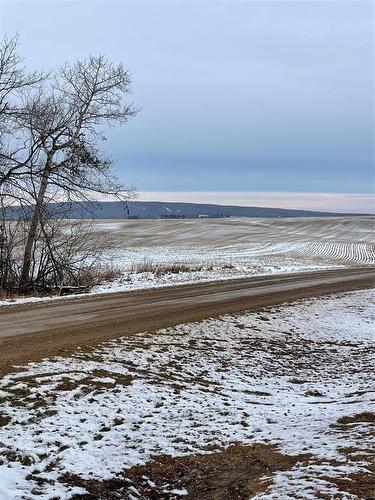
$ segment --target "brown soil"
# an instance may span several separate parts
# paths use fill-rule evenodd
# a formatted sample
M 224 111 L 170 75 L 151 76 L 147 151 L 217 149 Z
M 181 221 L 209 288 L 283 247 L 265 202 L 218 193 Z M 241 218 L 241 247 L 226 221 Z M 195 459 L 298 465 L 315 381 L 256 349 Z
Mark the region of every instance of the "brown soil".
M 343 447 L 338 450 L 347 457 L 351 462 L 356 461 L 367 462 L 367 472 L 361 472 L 349 474 L 345 478 L 331 477 L 322 478 L 336 486 L 339 490 L 355 496 L 361 499 L 375 499 L 375 467 L 373 457 L 370 449 L 360 450 L 356 448 L 347 447 Z M 363 412 L 356 414 L 342 417 L 331 427 L 341 429 L 339 430 L 351 433 L 353 426 L 364 423 L 369 424 L 368 431 L 372 436 L 375 422 L 375 413 L 371 412 Z
M 10 417 L 7 416 L 2 414 L 1 412 L 0 415 L 0 427 L 7 425 L 10 421 L 11 420 Z
M 366 423 L 370 423 L 375 424 L 375 413 L 371 412 L 364 412 L 362 413 L 361 413 L 349 416 L 345 416 L 341 418 L 337 421 L 337 424 L 347 424 Z
M 70 485 L 82 486 L 88 490 L 88 494 L 73 496 L 75 500 L 90 500 L 99 499 L 103 500 L 126 499 L 131 492 L 131 487 L 135 487 L 141 495 L 142 499 L 149 500 L 183 498 L 190 500 L 228 500 L 247 499 L 262 491 L 266 490 L 272 481 L 271 477 L 274 472 L 280 470 L 290 470 L 297 462 L 307 460 L 309 455 L 290 456 L 279 453 L 275 446 L 258 444 L 253 446 L 235 445 L 230 447 L 223 451 L 204 455 L 195 455 L 173 458 L 169 456 L 156 457 L 146 465 L 133 467 L 125 471 L 122 478 L 101 481 L 95 480 L 87 480 L 71 475 L 66 475 L 59 479 Z M 180 497 L 173 493 L 172 489 L 184 489 L 188 490 L 188 495 Z
M 346 478 L 330 477 L 321 477 L 321 479 L 324 479 L 333 484 L 341 491 L 355 496 L 360 499 L 371 500 L 375 498 L 375 482 L 374 475 L 375 471 L 374 466 L 371 466 L 368 472 L 363 472 L 348 474 Z
M 192 321 L 198 321 L 223 314 L 257 309 L 267 306 L 293 301 L 301 298 L 370 287 L 374 286 L 374 273 L 372 268 L 352 268 L 320 272 L 315 272 L 220 281 L 130 292 L 85 297 L 41 304 L 12 305 L 0 308 L 0 376 L 8 371 L 15 365 L 38 360 L 56 355 L 67 355 L 73 352 L 80 346 L 91 347 L 102 341 L 143 331 L 150 331 Z

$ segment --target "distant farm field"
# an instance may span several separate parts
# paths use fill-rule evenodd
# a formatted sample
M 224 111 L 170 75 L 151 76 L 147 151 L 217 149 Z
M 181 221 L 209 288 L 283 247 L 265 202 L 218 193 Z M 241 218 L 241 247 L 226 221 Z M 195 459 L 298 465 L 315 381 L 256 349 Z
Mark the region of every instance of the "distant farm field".
M 224 279 L 242 276 L 291 272 L 355 265 L 371 265 L 375 263 L 374 217 L 327 217 L 321 218 L 246 218 L 171 220 L 100 220 L 93 222 L 93 237 L 105 243 L 105 251 L 102 256 L 104 262 L 118 267 L 126 273 L 126 281 L 121 279 L 121 289 L 192 281 Z M 106 284 L 102 290 L 108 290 Z
M 371 217 L 335 217 L 331 218 L 267 218 L 167 220 L 136 220 L 112 221 L 100 220 L 94 222 L 93 228 L 97 236 L 107 240 L 109 254 L 120 261 L 132 263 L 142 258 L 148 258 L 165 261 L 171 258 L 182 260 L 196 260 L 213 258 L 231 262 L 235 261 L 244 262 L 262 257 L 289 258 L 293 260 L 304 260 L 313 262 L 318 259 L 329 264 L 340 263 L 373 263 L 375 256 L 374 234 L 375 220 Z

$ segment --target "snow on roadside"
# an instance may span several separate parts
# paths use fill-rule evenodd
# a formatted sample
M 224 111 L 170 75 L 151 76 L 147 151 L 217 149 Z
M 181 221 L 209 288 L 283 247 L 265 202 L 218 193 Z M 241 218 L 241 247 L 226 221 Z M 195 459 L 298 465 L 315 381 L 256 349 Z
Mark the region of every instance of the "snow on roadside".
M 346 266 L 329 264 L 303 262 L 281 259 L 263 259 L 262 262 L 244 263 L 235 265 L 230 262 L 212 265 L 208 261 L 198 266 L 202 266 L 202 270 L 194 270 L 194 263 L 188 262 L 193 270 L 174 273 L 169 272 L 159 275 L 153 272 L 124 272 L 122 276 L 111 281 L 103 283 L 92 288 L 86 295 L 94 295 L 123 292 L 152 288 L 156 288 L 186 284 L 201 283 L 213 281 L 234 279 L 273 274 L 280 274 L 338 268 Z M 64 296 L 26 296 L 0 300 L 0 307 L 9 305 L 51 301 L 82 297 L 82 294 L 72 294 Z M 110 263 L 118 266 L 118 262 L 109 259 Z
M 351 447 L 366 457 L 372 440 L 365 423 L 353 426 L 349 434 L 334 426 L 339 418 L 369 411 L 374 379 L 371 363 L 374 344 L 373 329 L 374 308 L 372 291 L 360 291 L 318 299 L 309 299 L 290 305 L 182 325 L 152 333 L 144 333 L 104 343 L 93 351 L 78 350 L 73 357 L 48 359 L 32 364 L 6 376 L 0 382 L 0 418 L 0 488 L 1 498 L 46 498 L 70 498 L 74 492 L 58 479 L 63 473 L 74 473 L 86 478 L 111 478 L 132 465 L 146 463 L 152 455 L 184 455 L 214 451 L 238 441 L 244 444 L 265 443 L 278 445 L 281 451 L 289 454 L 312 453 L 311 462 L 276 475 L 274 485 L 269 488 L 266 498 L 283 498 L 304 490 L 314 499 L 314 488 L 324 488 L 333 495 L 336 487 L 317 475 L 318 467 L 338 476 L 366 469 L 367 459 L 353 460 L 342 454 L 340 447 Z

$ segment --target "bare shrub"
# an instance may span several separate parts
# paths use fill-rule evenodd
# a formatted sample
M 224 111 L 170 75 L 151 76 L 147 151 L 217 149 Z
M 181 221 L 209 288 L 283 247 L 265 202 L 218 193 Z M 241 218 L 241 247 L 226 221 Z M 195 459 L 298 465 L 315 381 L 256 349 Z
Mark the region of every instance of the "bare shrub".
M 156 272 L 156 276 L 159 277 L 163 275 L 170 274 L 177 274 L 185 272 L 190 272 L 199 271 L 203 270 L 203 266 L 199 265 L 194 266 L 190 266 L 186 264 L 175 262 L 177 263 L 172 263 L 159 266 Z
M 142 262 L 133 264 L 128 271 L 131 273 L 151 273 L 158 277 L 170 274 L 176 274 L 188 272 L 211 271 L 219 266 L 212 263 L 185 263 L 176 261 L 164 263 L 151 261 L 152 260 L 145 260 Z
M 0 300 L 6 300 L 11 299 L 13 298 L 13 294 L 10 292 L 6 290 L 4 290 L 0 288 Z
M 120 267 L 111 265 L 98 265 L 94 266 L 89 266 L 81 269 L 79 274 L 77 277 L 77 281 L 80 286 L 88 288 L 107 282 L 113 281 L 123 275 L 123 271 Z
M 118 271 L 112 266 L 104 266 L 99 264 L 105 248 L 105 242 L 92 237 L 92 222 L 87 220 L 69 221 L 60 219 L 65 215 L 59 206 L 59 211 L 51 214 L 51 207 L 46 217 L 41 217 L 37 235 L 37 242 L 31 256 L 30 275 L 32 287 L 21 292 L 26 294 L 31 292 L 40 294 L 51 293 L 66 293 L 69 288 L 74 292 L 74 288 L 89 287 L 96 284 L 104 279 L 109 280 L 118 275 Z M 22 260 L 23 246 L 30 222 L 27 216 L 24 220 L 10 221 L 3 220 L 0 226 L 0 281 L 0 290 L 6 290 L 13 294 L 19 289 L 18 285 L 22 268 Z
M 141 273 L 151 273 L 158 278 L 170 274 L 175 274 L 191 272 L 222 270 L 231 270 L 236 268 L 231 262 L 222 262 L 218 260 L 212 260 L 208 262 L 194 262 L 189 263 L 176 261 L 172 262 L 157 262 L 147 259 L 144 260 L 144 261 L 132 264 L 127 272 L 136 274 Z

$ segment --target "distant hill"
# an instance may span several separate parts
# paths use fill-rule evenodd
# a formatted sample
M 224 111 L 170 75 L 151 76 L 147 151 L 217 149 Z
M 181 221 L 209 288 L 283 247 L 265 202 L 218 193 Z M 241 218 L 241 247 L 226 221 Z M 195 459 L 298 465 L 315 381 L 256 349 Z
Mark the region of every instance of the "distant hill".
M 234 217 L 316 217 L 329 216 L 360 215 L 358 214 L 348 214 L 274 208 L 234 206 L 207 204 L 184 203 L 170 202 L 133 201 L 126 205 L 121 202 L 88 202 L 80 203 L 74 202 L 67 204 L 50 204 L 51 212 L 59 211 L 64 214 L 64 218 L 71 219 L 91 218 L 98 219 L 122 219 L 127 218 L 142 219 L 163 218 L 167 219 L 184 218 L 211 218 Z M 18 207 L 8 208 L 5 215 L 7 219 L 18 219 L 21 213 Z

